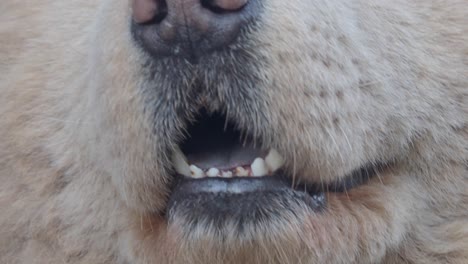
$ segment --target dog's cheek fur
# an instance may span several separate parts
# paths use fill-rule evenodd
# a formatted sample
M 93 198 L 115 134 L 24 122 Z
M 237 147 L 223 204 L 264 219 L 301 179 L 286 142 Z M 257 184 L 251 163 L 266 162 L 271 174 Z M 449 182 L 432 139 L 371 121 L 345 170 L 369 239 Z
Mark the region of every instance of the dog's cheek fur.
M 440 46 L 434 46 L 433 39 L 442 39 L 449 29 L 439 25 L 440 31 L 433 31 L 434 25 L 426 22 L 425 13 L 435 12 L 426 4 L 381 2 L 339 1 L 295 2 L 271 1 L 266 4 L 262 27 L 254 38 L 267 62 L 267 67 L 260 69 L 266 81 L 263 87 L 269 107 L 267 113 L 269 121 L 276 130 L 284 145 L 280 149 L 289 155 L 289 160 L 296 160 L 295 168 L 320 177 L 325 180 L 341 175 L 369 161 L 389 161 L 406 152 L 410 143 L 422 134 L 429 133 L 453 133 L 446 126 L 460 127 L 465 121 L 464 112 L 460 112 L 464 96 L 462 90 L 467 82 L 458 77 L 467 72 L 460 58 L 447 59 L 447 44 L 441 40 Z M 456 47 L 460 53 L 462 43 L 458 43 Z
M 7 59 L 11 64 L 7 74 L 1 76 L 2 96 L 0 110 L 1 114 L 0 173 L 3 183 L 0 189 L 1 222 L 0 263 L 63 263 L 67 261 L 82 263 L 103 263 L 123 260 L 119 240 L 127 225 L 122 212 L 127 204 L 133 204 L 134 208 L 158 210 L 164 203 L 164 184 L 156 181 L 152 187 L 148 182 L 141 184 L 142 177 L 163 181 L 157 174 L 148 176 L 148 171 L 159 171 L 154 168 L 138 167 L 146 173 L 139 174 L 135 167 L 142 166 L 138 154 L 129 159 L 129 155 L 135 154 L 132 150 L 150 147 L 145 126 L 148 122 L 134 112 L 139 104 L 135 102 L 135 87 L 138 83 L 132 76 L 132 60 L 135 56 L 122 51 L 130 41 L 129 35 L 115 33 L 122 42 L 114 42 L 101 34 L 105 25 L 99 21 L 105 17 L 97 3 L 44 1 L 39 1 L 24 7 L 6 2 L 5 7 L 13 14 L 18 11 L 28 13 L 26 17 L 14 19 L 16 30 L 35 33 L 12 50 Z M 12 23 L 1 23 L 0 32 L 9 31 Z M 122 144 L 133 144 L 134 148 L 121 150 L 117 147 Z M 146 160 L 146 167 L 155 165 L 154 160 Z M 126 13 L 126 3 L 122 7 L 118 13 Z M 121 57 L 115 56 L 111 59 L 112 52 L 120 52 Z M 132 175 L 128 175 L 129 169 L 125 166 L 133 166 Z M 118 8 L 117 4 L 108 3 L 107 7 Z M 102 59 L 115 61 L 109 64 L 103 63 Z M 127 32 L 123 27 L 119 32 Z M 121 122 L 124 118 L 130 122 Z M 145 158 L 152 158 L 146 153 Z

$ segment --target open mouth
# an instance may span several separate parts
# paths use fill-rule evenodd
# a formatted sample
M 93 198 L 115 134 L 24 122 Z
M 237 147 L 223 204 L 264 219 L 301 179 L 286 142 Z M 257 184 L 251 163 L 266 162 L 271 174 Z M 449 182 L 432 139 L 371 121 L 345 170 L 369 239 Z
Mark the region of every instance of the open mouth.
M 175 151 L 173 160 L 176 171 L 180 174 L 191 178 L 198 179 L 218 177 L 223 178 L 246 177 L 264 177 L 272 174 L 284 165 L 284 161 L 282 157 L 276 150 L 272 149 L 267 150 L 259 148 L 252 138 L 244 136 L 220 115 L 216 114 L 210 115 L 205 114 L 193 125 L 188 129 L 189 137 L 181 146 L 181 151 Z
M 326 184 L 322 183 L 311 184 L 298 182 L 285 167 L 286 162 L 280 152 L 272 148 L 262 148 L 260 142 L 239 130 L 222 115 L 218 113 L 210 114 L 204 110 L 195 123 L 190 125 L 187 130 L 187 137 L 174 152 L 172 158 L 176 174 L 174 186 L 169 201 L 167 212 L 169 219 L 183 215 L 189 217 L 194 221 L 222 221 L 236 219 L 241 222 L 252 219 L 273 217 L 281 213 L 278 208 L 292 212 L 298 208 L 307 208 L 314 212 L 318 212 L 326 207 L 326 192 L 341 192 L 363 184 L 381 169 L 382 165 L 376 164 L 357 169 L 348 176 L 336 182 Z

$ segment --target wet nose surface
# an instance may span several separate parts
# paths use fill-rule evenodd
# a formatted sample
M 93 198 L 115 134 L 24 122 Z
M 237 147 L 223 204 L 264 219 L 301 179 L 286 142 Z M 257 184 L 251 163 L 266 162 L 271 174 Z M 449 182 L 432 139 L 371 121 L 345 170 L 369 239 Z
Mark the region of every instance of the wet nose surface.
M 147 51 L 156 57 L 171 56 L 183 56 L 194 62 L 199 57 L 218 49 L 222 49 L 232 43 L 238 36 L 242 28 L 255 19 L 259 11 L 258 0 L 132 0 L 132 31 L 135 38 Z

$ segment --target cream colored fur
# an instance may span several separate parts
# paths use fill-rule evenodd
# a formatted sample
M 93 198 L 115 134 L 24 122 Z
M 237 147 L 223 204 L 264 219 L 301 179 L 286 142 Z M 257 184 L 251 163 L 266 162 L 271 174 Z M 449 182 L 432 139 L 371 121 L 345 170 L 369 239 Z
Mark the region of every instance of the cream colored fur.
M 164 139 L 152 133 L 151 119 L 142 109 L 145 99 L 139 88 L 148 86 L 141 61 L 147 59 L 133 41 L 129 29 L 129 3 L 123 0 L 36 0 L 32 1 L 2 0 L 0 4 L 0 263 L 10 264 L 29 263 L 319 263 L 468 263 L 468 3 L 464 0 L 264 0 L 264 14 L 250 40 L 256 58 L 263 62 L 256 70 L 261 79 L 255 113 L 262 112 L 268 121 L 252 129 L 284 154 L 291 169 L 304 181 L 326 181 L 340 177 L 367 162 L 391 161 L 394 165 L 371 182 L 343 194 L 328 194 L 328 209 L 322 214 L 299 212 L 297 216 L 251 232 L 243 241 L 231 233 L 221 242 L 209 227 L 187 235 L 180 226 L 167 224 L 158 212 L 165 208 L 170 167 L 166 153 L 160 150 L 158 143 Z M 219 105 L 230 100 L 219 91 Z M 242 110 L 231 109 L 233 117 Z

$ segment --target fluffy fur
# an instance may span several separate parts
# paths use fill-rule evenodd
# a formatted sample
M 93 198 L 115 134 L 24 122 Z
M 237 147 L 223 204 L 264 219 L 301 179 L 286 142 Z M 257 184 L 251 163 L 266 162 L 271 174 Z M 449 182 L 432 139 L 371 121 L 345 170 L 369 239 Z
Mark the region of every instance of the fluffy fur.
M 468 263 L 468 3 L 463 0 L 288 0 L 262 0 L 263 10 L 256 24 L 243 33 L 239 41 L 228 50 L 208 56 L 197 65 L 190 65 L 180 59 L 156 59 L 149 56 L 136 45 L 131 35 L 129 2 L 122 0 L 37 0 L 27 3 L 17 0 L 1 0 L 0 9 L 0 263 L 303 263 Z M 242 129 L 262 139 L 262 144 L 279 149 L 285 156 L 289 167 L 302 182 L 318 182 L 336 179 L 369 162 L 383 161 L 394 164 L 369 183 L 343 194 L 328 194 L 328 209 L 318 214 L 299 207 L 296 214 L 254 227 L 247 226 L 243 234 L 234 233 L 227 225 L 222 231 L 201 225 L 188 230 L 185 218 L 169 224 L 160 214 L 166 206 L 171 169 L 168 155 L 183 136 L 183 129 L 202 105 L 223 112 Z

